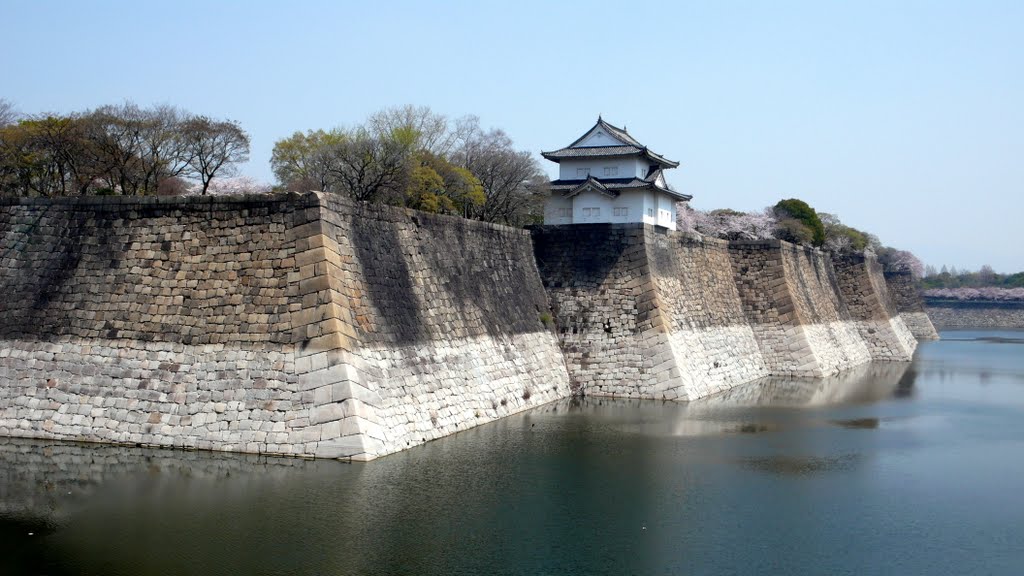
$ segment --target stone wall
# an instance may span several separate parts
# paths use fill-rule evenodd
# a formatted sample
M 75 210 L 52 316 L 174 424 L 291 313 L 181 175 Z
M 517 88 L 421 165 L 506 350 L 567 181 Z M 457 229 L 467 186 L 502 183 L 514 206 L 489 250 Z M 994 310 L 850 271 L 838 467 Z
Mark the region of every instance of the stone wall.
M 925 311 L 923 302 L 911 272 L 906 272 L 885 272 L 884 277 L 894 306 L 900 317 L 917 340 L 922 341 L 940 339 L 928 315 Z
M 306 453 L 305 434 L 311 402 L 295 389 L 293 314 L 300 312 L 303 286 L 294 278 L 296 244 L 304 243 L 311 198 L 283 200 L 249 199 L 229 202 L 198 198 L 178 201 L 96 198 L 58 201 L 27 200 L 5 202 L 0 211 L 0 290 L 5 296 L 0 305 L 0 434 L 290 454 Z
M 730 247 L 736 279 L 745 313 L 755 333 L 762 353 L 772 375 L 824 377 L 870 360 L 870 355 L 839 292 L 838 280 L 829 258 L 819 251 L 795 246 L 778 240 L 766 241 L 739 241 L 731 243 Z
M 955 301 L 931 299 L 926 299 L 925 303 L 927 314 L 937 329 L 1024 329 L 1024 302 L 972 301 Z
M 529 232 L 467 220 L 342 200 L 328 195 L 322 217 L 324 260 L 340 337 L 313 356 L 324 397 L 330 400 L 314 409 L 313 422 L 334 428 L 337 421 L 341 426 L 341 437 L 319 446 L 319 456 L 346 455 L 358 449 L 375 456 L 400 450 L 569 395 L 568 376 L 554 335 L 544 323 L 551 313 L 533 259 Z
M 193 198 L 182 199 L 108 198 L 1 201 L 0 220 L 0 319 L 0 435 L 70 439 L 280 454 L 372 458 L 568 394 L 568 381 L 554 337 L 541 321 L 548 308 L 532 259 L 528 232 L 380 207 L 372 208 L 309 194 L 231 199 Z
M 732 242 L 696 238 L 651 227 L 605 224 L 601 225 L 546 226 L 534 229 L 534 246 L 539 270 L 550 299 L 571 380 L 587 394 L 650 398 L 697 399 L 769 374 L 792 376 L 827 376 L 871 360 L 871 352 L 841 295 L 838 278 L 829 258 L 819 251 L 799 248 L 783 242 Z
M 861 336 L 867 345 L 872 359 L 877 360 L 908 361 L 912 358 L 917 342 L 907 326 L 900 317 L 889 295 L 881 266 L 873 256 L 851 255 L 833 260 L 842 296 Z
M 668 397 L 668 389 L 680 376 L 668 338 L 647 256 L 644 224 L 591 224 L 537 227 L 532 231 L 536 262 L 552 308 L 564 359 L 573 388 L 577 393 L 647 397 Z M 673 390 L 671 398 L 687 398 L 686 390 Z
M 781 243 L 731 243 L 694 237 L 641 224 L 552 226 L 528 231 L 311 194 L 231 198 L 105 198 L 0 200 L 0 375 L 0 435 L 292 455 L 372 459 L 569 395 L 573 388 L 586 394 L 682 400 L 700 398 L 767 375 L 826 376 L 872 359 L 908 360 L 915 340 L 895 312 L 876 262 L 862 259 L 835 266 L 822 253 Z
M 658 228 L 648 228 L 645 237 L 646 251 L 657 304 L 679 374 L 679 381 L 688 398 L 700 398 L 731 388 L 740 383 L 765 376 L 770 373 L 756 341 L 754 331 L 746 321 L 733 273 L 727 243 L 721 240 L 696 238 Z

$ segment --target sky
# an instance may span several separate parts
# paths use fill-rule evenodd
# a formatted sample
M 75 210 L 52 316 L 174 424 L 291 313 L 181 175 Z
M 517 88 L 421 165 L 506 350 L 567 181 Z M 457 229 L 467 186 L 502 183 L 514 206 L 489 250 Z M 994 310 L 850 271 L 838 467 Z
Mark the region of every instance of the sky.
M 24 113 L 68 113 L 128 100 L 140 105 L 169 103 L 199 114 L 236 120 L 252 135 L 251 159 L 241 172 L 272 183 L 269 159 L 274 142 L 299 130 L 357 125 L 382 108 L 414 104 L 451 117 L 476 114 L 484 127 L 503 128 L 521 149 L 533 152 L 551 175 L 558 169 L 538 153 L 567 145 L 593 125 L 599 113 L 663 156 L 682 163 L 668 175 L 673 188 L 693 195 L 694 208 L 756 210 L 786 198 L 799 198 L 857 228 L 877 234 L 885 244 L 914 252 L 927 264 L 974 270 L 987 263 L 1000 272 L 1024 271 L 1024 34 L 1024 1 L 809 1 L 541 2 L 193 1 L 152 2 L 0 0 L 5 55 L 0 60 L 0 94 Z

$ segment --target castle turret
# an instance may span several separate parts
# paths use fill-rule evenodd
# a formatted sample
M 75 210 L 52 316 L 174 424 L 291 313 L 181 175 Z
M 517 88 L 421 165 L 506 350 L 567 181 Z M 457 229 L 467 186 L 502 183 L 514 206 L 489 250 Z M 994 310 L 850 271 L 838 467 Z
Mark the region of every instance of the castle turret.
M 541 153 L 546 159 L 559 163 L 559 178 L 550 182 L 550 196 L 545 205 L 545 224 L 604 223 L 642 222 L 675 230 L 676 202 L 690 200 L 692 196 L 675 191 L 666 182 L 664 171 L 678 166 L 678 162 L 672 161 L 650 150 L 627 133 L 626 129 L 613 126 L 599 117 L 595 125 L 574 142 L 558 150 Z

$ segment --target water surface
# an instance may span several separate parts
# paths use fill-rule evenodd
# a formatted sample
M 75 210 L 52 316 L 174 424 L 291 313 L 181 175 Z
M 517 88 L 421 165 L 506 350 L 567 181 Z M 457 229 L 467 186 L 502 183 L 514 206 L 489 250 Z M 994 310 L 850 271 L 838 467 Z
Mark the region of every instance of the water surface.
M 945 332 L 945 341 L 923 344 L 913 364 L 873 364 L 826 381 L 767 380 L 692 404 L 591 399 L 556 403 L 365 464 L 0 439 L 0 574 L 808 574 L 1019 574 L 1024 564 L 1024 500 L 1020 487 L 1024 462 L 1024 332 Z

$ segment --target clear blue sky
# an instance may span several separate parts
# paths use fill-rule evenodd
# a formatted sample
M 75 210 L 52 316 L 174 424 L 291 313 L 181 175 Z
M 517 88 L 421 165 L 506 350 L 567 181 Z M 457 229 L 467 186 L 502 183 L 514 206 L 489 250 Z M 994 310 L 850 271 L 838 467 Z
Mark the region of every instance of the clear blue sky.
M 1024 1 L 854 1 L 560 2 L 151 2 L 0 0 L 4 47 L 0 93 L 25 113 L 76 111 L 129 99 L 141 105 L 171 103 L 197 113 L 239 120 L 253 137 L 252 160 L 243 172 L 270 182 L 269 155 L 274 141 L 297 130 L 357 124 L 379 108 L 408 104 L 424 105 L 448 115 L 478 114 L 485 127 L 503 127 L 522 149 L 538 152 L 569 144 L 602 113 L 656 151 L 683 164 L 669 176 L 673 186 L 693 195 L 696 208 L 757 209 L 794 196 L 855 226 L 875 233 L 887 244 L 912 250 L 928 264 L 975 268 L 987 263 L 1004 272 L 1024 270 L 1024 57 Z

